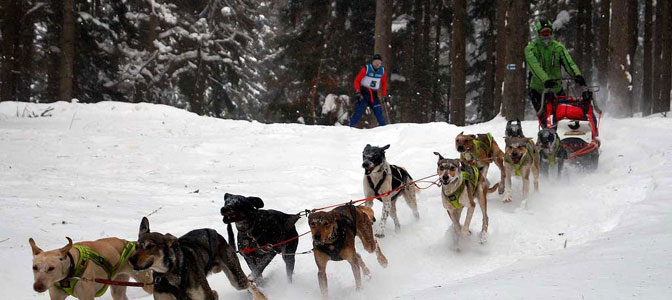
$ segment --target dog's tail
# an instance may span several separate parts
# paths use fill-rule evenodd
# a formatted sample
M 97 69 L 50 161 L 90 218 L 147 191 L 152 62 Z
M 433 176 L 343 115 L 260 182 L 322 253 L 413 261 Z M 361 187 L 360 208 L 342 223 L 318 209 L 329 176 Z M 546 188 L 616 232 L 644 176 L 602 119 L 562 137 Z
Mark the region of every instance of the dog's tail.
M 492 193 L 497 190 L 501 182 L 496 183 L 493 187 L 488 188 L 487 193 Z

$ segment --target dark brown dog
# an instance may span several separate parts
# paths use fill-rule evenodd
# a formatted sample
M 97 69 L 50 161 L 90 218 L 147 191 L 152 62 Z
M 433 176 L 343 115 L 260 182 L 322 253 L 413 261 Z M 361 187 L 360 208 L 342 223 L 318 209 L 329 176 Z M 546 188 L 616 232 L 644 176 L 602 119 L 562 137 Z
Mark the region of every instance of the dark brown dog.
M 154 271 L 155 280 L 154 291 L 154 299 L 203 300 L 213 300 L 218 298 L 216 292 L 211 289 L 206 278 L 211 273 L 225 272 L 233 287 L 239 290 L 246 289 L 251 292 L 254 300 L 266 300 L 266 296 L 258 290 L 255 284 L 246 277 L 232 248 L 221 235 L 212 229 L 202 229 L 192 230 L 178 239 L 170 234 L 163 234 L 155 232 L 150 232 L 148 219 L 143 217 L 139 231 L 139 236 L 135 253 L 129 259 L 135 270 L 143 270 L 150 269 Z
M 489 166 L 491 162 L 494 162 L 500 170 L 501 175 L 498 190 L 498 194 L 503 194 L 505 189 L 503 183 L 507 175 L 504 166 L 504 153 L 498 145 L 490 133 L 486 134 L 468 135 L 464 135 L 463 132 L 458 134 L 455 140 L 456 149 L 460 154 L 460 159 L 467 162 L 474 161 L 478 167 L 480 172 L 486 180 Z
M 314 258 L 318 267 L 318 277 L 320 289 L 324 298 L 328 298 L 328 287 L 326 271 L 326 266 L 329 260 L 338 261 L 345 260 L 350 263 L 356 283 L 356 288 L 361 289 L 361 279 L 360 268 L 366 276 L 370 276 L 370 272 L 355 248 L 355 234 L 359 237 L 366 251 L 370 253 L 375 251 L 379 262 L 383 267 L 387 267 L 387 260 L 374 237 L 372 225 L 375 220 L 373 210 L 369 207 L 361 206 L 345 205 L 336 208 L 329 212 L 318 212 L 310 214 L 308 219 L 313 239 Z

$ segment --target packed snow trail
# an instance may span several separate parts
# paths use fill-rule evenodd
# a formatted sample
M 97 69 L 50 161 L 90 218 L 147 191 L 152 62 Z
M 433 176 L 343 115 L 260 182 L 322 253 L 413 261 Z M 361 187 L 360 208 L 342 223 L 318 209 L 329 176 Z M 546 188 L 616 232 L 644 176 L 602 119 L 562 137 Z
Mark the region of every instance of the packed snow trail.
M 262 197 L 268 208 L 294 213 L 307 209 L 363 198 L 362 186 L 361 151 L 367 143 L 378 145 L 392 144 L 387 153 L 388 162 L 406 167 L 414 179 L 435 174 L 437 150 L 447 157 L 457 157 L 453 139 L 459 132 L 472 133 L 491 132 L 502 147 L 505 122 L 501 117 L 486 123 L 461 128 L 443 123 L 417 124 L 397 124 L 369 130 L 290 124 L 265 124 L 207 118 L 162 105 L 103 102 L 96 104 L 53 103 L 48 105 L 4 102 L 0 104 L 0 213 L 0 256 L 5 263 L 0 284 L 6 299 L 47 299 L 49 295 L 32 292 L 31 252 L 27 240 L 32 236 L 43 250 L 64 246 L 66 235 L 77 241 L 112 236 L 135 240 L 141 217 L 149 214 L 152 230 L 180 235 L 196 228 L 211 227 L 226 236 L 219 212 L 225 192 Z M 647 118 L 601 120 L 602 153 L 598 170 L 586 175 L 570 169 L 566 178 L 541 179 L 540 193 L 532 193 L 525 206 L 521 200 L 521 180 L 514 179 L 513 203 L 503 204 L 500 195 L 490 193 L 488 209 L 490 218 L 488 242 L 480 246 L 476 233 L 462 243 L 462 252 L 451 251 L 450 221 L 442 206 L 438 187 L 421 191 L 418 199 L 421 218 L 417 223 L 405 203 L 398 204 L 402 232 L 395 234 L 390 219 L 381 246 L 390 263 L 384 270 L 375 262 L 375 256 L 358 249 L 373 274 L 360 291 L 354 291 L 354 278 L 347 262 L 330 262 L 327 269 L 331 299 L 445 299 L 451 295 L 464 296 L 496 295 L 502 298 L 531 299 L 546 294 L 560 299 L 630 298 L 643 294 L 645 299 L 667 299 L 671 294 L 672 265 L 670 223 L 672 187 L 672 120 L 655 116 Z M 266 270 L 263 291 L 272 299 L 320 298 L 315 262 L 312 255 L 297 256 L 294 284 L 287 284 L 282 259 L 276 258 Z M 220 299 L 250 299 L 248 294 L 234 290 L 222 273 L 209 276 L 210 285 L 219 292 Z M 52 105 L 52 117 L 36 118 L 16 117 L 26 111 L 41 112 Z M 130 299 L 153 299 L 136 288 L 127 288 Z M 527 136 L 536 136 L 536 124 L 530 121 L 522 123 Z M 474 234 L 480 230 L 481 214 L 477 208 L 471 227 Z M 298 251 L 311 249 L 311 238 L 307 236 L 300 239 Z M 488 177 L 491 183 L 497 182 L 500 172 L 493 166 Z M 309 230 L 304 218 L 297 223 L 299 233 Z M 376 202 L 373 210 L 379 216 L 381 205 Z

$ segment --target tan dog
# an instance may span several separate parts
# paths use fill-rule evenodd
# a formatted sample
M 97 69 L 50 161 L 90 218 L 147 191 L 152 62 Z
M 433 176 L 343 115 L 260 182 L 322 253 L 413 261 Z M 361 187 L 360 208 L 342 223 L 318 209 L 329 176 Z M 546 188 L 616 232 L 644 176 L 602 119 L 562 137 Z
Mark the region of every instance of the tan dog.
M 505 189 L 503 183 L 507 174 L 505 170 L 503 162 L 504 158 L 504 153 L 498 145 L 490 133 L 473 135 L 464 135 L 463 132 L 456 136 L 455 143 L 457 152 L 460 152 L 460 159 L 464 161 L 474 161 L 478 167 L 480 172 L 486 180 L 490 163 L 494 162 L 500 170 L 500 183 L 498 189 L 498 194 L 503 194 Z
M 487 199 L 487 194 L 495 191 L 499 185 L 499 182 L 489 189 L 484 177 L 475 166 L 469 165 L 457 159 L 447 159 L 437 152 L 433 153 L 439 157 L 437 164 L 437 174 L 442 184 L 442 202 L 453 224 L 455 248 L 459 250 L 458 240 L 460 235 L 466 236 L 471 234 L 469 229 L 471 220 L 475 209 L 475 203 L 474 198 L 478 199 L 479 205 L 483 216 L 482 227 L 480 237 L 481 243 L 485 243 L 488 228 Z M 463 207 L 467 207 L 467 214 L 464 225 L 459 224 Z
M 361 279 L 360 268 L 366 276 L 370 276 L 370 272 L 355 248 L 355 235 L 359 236 L 365 250 L 370 253 L 375 251 L 379 262 L 383 267 L 387 267 L 387 260 L 375 239 L 372 225 L 375 220 L 373 210 L 369 207 L 361 206 L 345 205 L 336 208 L 329 212 L 318 212 L 310 214 L 308 219 L 313 239 L 314 258 L 318 267 L 318 277 L 320 289 L 324 299 L 328 298 L 328 287 L 326 271 L 326 266 L 329 260 L 338 261 L 345 260 L 350 263 L 356 283 L 356 288 L 361 289 Z
M 76 243 L 74 247 L 71 239 L 67 238 L 68 244 L 62 248 L 49 251 L 44 251 L 36 246 L 35 242 L 31 237 L 29 241 L 33 255 L 34 290 L 39 293 L 49 290 L 50 300 L 61 300 L 71 295 L 79 299 L 92 300 L 98 295 L 105 292 L 107 286 L 91 281 L 96 278 L 109 279 L 117 281 L 128 281 L 131 276 L 138 282 L 151 283 L 153 280 L 151 272 L 134 272 L 127 255 L 125 261 L 119 264 L 124 249 L 131 250 L 127 247 L 128 241 L 117 238 L 106 238 L 93 241 L 87 241 Z M 115 269 L 112 278 L 108 278 L 108 273 L 106 269 L 93 261 L 85 260 L 92 253 L 86 248 L 95 251 Z M 123 300 L 127 299 L 125 286 L 111 286 L 112 299 Z M 142 288 L 148 293 L 153 293 L 151 284 Z M 81 247 L 85 247 L 88 254 L 82 255 L 80 252 Z M 88 280 L 70 279 L 74 277 L 84 278 Z M 81 273 L 74 271 L 77 269 L 84 269 Z M 68 289 L 71 293 L 66 292 Z
M 520 176 L 523 180 L 523 198 L 527 198 L 529 190 L 529 175 L 531 170 L 534 177 L 534 191 L 538 192 L 538 184 L 540 157 L 539 152 L 531 138 L 519 137 L 506 137 L 505 159 L 504 159 L 506 171 L 509 175 L 506 179 L 506 192 L 504 198 L 504 202 L 512 202 L 511 191 L 511 178 L 514 176 Z

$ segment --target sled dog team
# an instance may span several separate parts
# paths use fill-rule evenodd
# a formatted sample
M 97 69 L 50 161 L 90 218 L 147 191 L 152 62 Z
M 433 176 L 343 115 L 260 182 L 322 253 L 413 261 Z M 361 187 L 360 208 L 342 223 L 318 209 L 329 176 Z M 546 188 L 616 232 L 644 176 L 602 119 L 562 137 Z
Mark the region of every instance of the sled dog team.
M 295 225 L 300 216 L 264 208 L 263 199 L 225 193 L 223 206 L 220 212 L 227 227 L 229 241 L 212 229 L 196 229 L 180 237 L 151 231 L 146 216 L 140 222 L 137 243 L 117 238 L 110 238 L 74 243 L 67 237 L 68 244 L 60 249 L 44 251 L 38 247 L 33 239 L 28 239 L 33 255 L 34 290 L 40 293 L 48 291 L 52 300 L 63 299 L 69 296 L 89 300 L 104 294 L 110 282 L 94 282 L 94 278 L 126 282 L 131 278 L 143 284 L 144 291 L 153 294 L 155 299 L 218 299 L 217 292 L 211 289 L 206 278 L 211 273 L 224 272 L 233 287 L 239 290 L 247 289 L 255 300 L 267 299 L 256 285 L 263 282 L 262 272 L 277 254 L 281 255 L 285 263 L 287 278 L 291 283 L 299 237 Z M 437 174 L 441 189 L 442 202 L 452 223 L 455 250 L 460 237 L 470 235 L 470 223 L 478 201 L 483 217 L 479 242 L 485 243 L 488 227 L 487 194 L 497 191 L 504 196 L 504 202 L 511 202 L 511 176 L 523 177 L 523 197 L 527 196 L 529 189 L 529 174 L 533 173 L 534 189 L 538 190 L 539 171 L 548 172 L 549 167 L 557 164 L 559 175 L 566 155 L 558 145 L 559 141 L 553 131 L 541 129 L 536 144 L 524 135 L 519 121 L 507 123 L 504 151 L 489 134 L 456 135 L 455 146 L 460 158 L 446 158 L 437 152 Z M 388 217 L 392 218 L 397 233 L 400 229 L 396 205 L 398 196 L 403 196 L 417 220 L 419 216 L 416 199 L 417 186 L 405 168 L 387 163 L 385 152 L 390 146 L 379 147 L 368 145 L 363 150 L 363 182 L 364 194 L 367 198 L 378 196 L 383 205 L 381 217 L 375 234 L 373 225 L 376 220 L 372 208 L 373 200 L 359 206 L 347 204 L 326 212 L 313 212 L 307 216 L 313 243 L 313 253 L 318 269 L 318 282 L 323 297 L 328 298 L 328 286 L 326 268 L 328 261 L 346 261 L 351 265 L 357 289 L 361 288 L 361 273 L 368 277 L 371 273 L 355 247 L 355 237 L 359 238 L 367 252 L 375 253 L 379 264 L 386 268 L 388 261 L 376 240 L 385 236 L 385 224 Z M 490 188 L 486 178 L 490 163 L 495 163 L 501 174 L 500 182 Z M 112 284 L 110 288 L 113 300 L 126 299 L 126 286 Z M 236 244 L 239 249 L 257 249 L 249 252 L 240 251 L 251 271 L 249 277 L 244 274 L 236 253 Z M 463 225 L 460 221 L 463 208 L 468 208 Z M 234 243 L 233 224 L 239 233 Z

